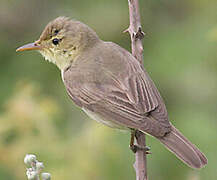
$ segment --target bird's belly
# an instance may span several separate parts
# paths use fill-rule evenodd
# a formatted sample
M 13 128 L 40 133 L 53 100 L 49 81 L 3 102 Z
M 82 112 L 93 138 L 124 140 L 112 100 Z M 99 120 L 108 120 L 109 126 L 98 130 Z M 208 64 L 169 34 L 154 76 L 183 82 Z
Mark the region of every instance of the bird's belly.
M 117 124 L 110 120 L 106 120 L 101 117 L 99 117 L 101 116 L 93 112 L 88 110 L 89 109 L 82 108 L 82 109 L 91 119 L 96 120 L 96 121 L 112 128 L 114 128 L 122 130 L 129 130 L 129 128 L 122 126 L 119 124 Z

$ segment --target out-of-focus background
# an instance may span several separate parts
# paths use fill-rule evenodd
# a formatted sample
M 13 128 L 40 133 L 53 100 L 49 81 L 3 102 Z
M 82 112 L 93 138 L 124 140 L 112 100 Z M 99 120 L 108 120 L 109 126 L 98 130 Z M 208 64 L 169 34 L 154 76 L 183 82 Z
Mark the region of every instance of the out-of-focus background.
M 84 22 L 94 29 L 103 40 L 116 42 L 130 51 L 130 40 L 128 35 L 121 32 L 128 27 L 129 22 L 128 13 L 128 0 L 82 0 L 78 1 L 66 0 L 54 0 L 50 1 L 38 0 L 0 0 L 0 7 L 0 180 L 26 180 L 23 159 L 26 153 L 34 153 L 45 163 L 46 171 L 50 172 L 54 180 L 74 179 L 79 180 L 130 180 L 135 179 L 135 173 L 133 168 L 134 156 L 128 147 L 130 134 L 111 129 L 92 121 L 77 107 L 71 101 L 67 95 L 58 69 L 53 65 L 45 61 L 39 53 L 34 52 L 16 53 L 15 49 L 24 44 L 36 40 L 47 23 L 58 16 L 68 16 Z M 211 0 L 140 0 L 140 9 L 143 29 L 147 34 L 143 40 L 144 48 L 144 64 L 162 94 L 168 109 L 170 120 L 193 142 L 208 156 L 209 163 L 205 168 L 199 171 L 193 170 L 186 166 L 154 139 L 150 137 L 147 138 L 147 143 L 151 148 L 152 155 L 148 155 L 148 174 L 150 179 L 159 180 L 200 180 L 204 179 L 213 180 L 217 179 L 217 71 L 217 0 Z

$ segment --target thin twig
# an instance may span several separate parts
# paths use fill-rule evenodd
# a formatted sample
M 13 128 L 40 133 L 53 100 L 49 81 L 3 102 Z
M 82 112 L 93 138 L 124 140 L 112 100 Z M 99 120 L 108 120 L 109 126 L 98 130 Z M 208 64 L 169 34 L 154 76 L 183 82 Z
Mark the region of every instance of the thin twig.
M 140 19 L 139 6 L 138 0 L 128 0 L 129 7 L 129 11 L 130 23 L 129 28 L 124 32 L 129 32 L 129 33 L 131 37 L 131 47 L 133 56 L 136 57 L 141 64 L 143 64 L 143 49 L 142 40 L 144 36 L 144 32 L 142 31 Z M 135 161 L 134 166 L 136 173 L 136 180 L 147 180 L 147 170 L 146 153 L 144 150 L 140 149 L 139 148 L 135 154 Z M 145 134 L 140 132 L 141 131 L 136 131 L 135 136 L 137 145 L 141 147 L 146 147 L 146 145 Z

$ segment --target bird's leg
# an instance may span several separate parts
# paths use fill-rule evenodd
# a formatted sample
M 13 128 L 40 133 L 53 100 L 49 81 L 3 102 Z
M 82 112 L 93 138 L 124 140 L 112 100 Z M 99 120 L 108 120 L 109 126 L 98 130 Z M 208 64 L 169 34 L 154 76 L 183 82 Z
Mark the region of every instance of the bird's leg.
M 136 130 L 132 130 L 131 133 L 130 145 L 129 146 L 133 153 L 136 153 L 138 149 L 139 150 L 142 150 L 146 152 L 146 154 L 151 154 L 150 149 L 151 148 L 147 146 L 143 147 L 135 144 L 134 142 L 136 135 Z
M 137 149 L 135 143 L 134 145 L 135 135 L 135 130 L 132 130 L 131 133 L 130 145 L 129 146 L 133 153 L 136 153 Z

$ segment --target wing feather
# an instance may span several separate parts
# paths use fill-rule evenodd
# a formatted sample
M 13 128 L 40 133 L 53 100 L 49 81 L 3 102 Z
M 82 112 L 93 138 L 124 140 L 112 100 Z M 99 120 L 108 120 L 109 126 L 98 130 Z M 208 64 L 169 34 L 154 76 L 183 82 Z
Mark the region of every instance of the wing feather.
M 159 136 L 164 135 L 170 125 L 168 120 L 166 108 L 160 95 L 154 84 L 144 69 L 129 53 L 124 52 L 120 58 L 123 60 L 125 69 L 118 73 L 111 70 L 117 67 L 107 68 L 109 66 L 98 62 L 98 67 L 89 65 L 86 69 L 82 67 L 71 67 L 64 72 L 64 82 L 68 92 L 73 101 L 79 106 L 101 115 L 105 119 L 112 122 L 126 127 L 139 129 L 140 127 L 144 131 L 155 136 Z M 88 77 L 84 75 L 88 73 Z

